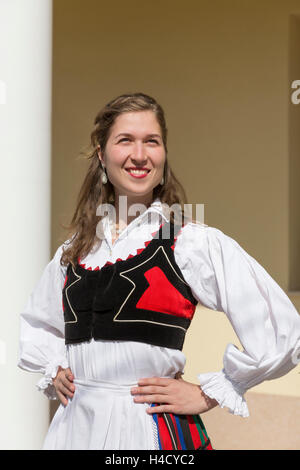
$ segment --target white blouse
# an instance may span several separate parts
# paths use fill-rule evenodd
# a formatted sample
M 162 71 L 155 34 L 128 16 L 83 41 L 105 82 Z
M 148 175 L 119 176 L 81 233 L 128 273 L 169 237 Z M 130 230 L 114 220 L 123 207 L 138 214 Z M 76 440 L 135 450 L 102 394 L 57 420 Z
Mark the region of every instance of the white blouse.
M 199 383 L 204 392 L 210 397 L 216 399 L 221 407 L 226 407 L 232 413 L 245 417 L 250 416 L 244 395 L 247 390 L 263 381 L 277 378 L 287 373 L 296 366 L 294 358 L 300 347 L 300 316 L 289 298 L 263 267 L 234 240 L 218 229 L 205 224 L 188 222 L 180 231 L 175 242 L 174 251 L 175 259 L 194 296 L 201 304 L 210 309 L 225 312 L 243 347 L 242 351 L 232 344 L 228 345 L 224 354 L 222 371 L 198 374 Z M 67 268 L 60 265 L 62 244 L 44 270 L 41 277 L 35 286 L 20 317 L 20 345 L 18 367 L 27 371 L 44 374 L 36 386 L 50 399 L 57 399 L 52 379 L 56 376 L 59 365 L 64 368 L 69 367 L 77 347 L 81 355 L 93 350 L 94 357 L 103 357 L 107 350 L 107 341 L 94 341 L 79 345 L 64 345 L 64 322 L 62 306 L 62 292 Z M 113 263 L 119 258 L 123 260 L 144 248 L 145 242 L 151 240 L 154 233 L 166 218 L 160 202 L 157 198 L 149 208 L 130 223 L 120 234 L 117 240 L 112 244 L 111 229 L 111 215 L 102 218 L 104 238 L 100 246 L 80 262 L 88 269 L 101 268 L 108 261 Z M 149 354 L 149 346 L 155 354 L 155 360 L 161 360 L 164 374 L 168 375 L 168 363 L 171 370 L 184 370 L 185 358 L 181 351 L 140 343 L 128 342 L 130 346 L 130 357 L 134 357 L 134 347 L 140 358 Z M 125 342 L 114 342 L 115 357 L 124 356 Z

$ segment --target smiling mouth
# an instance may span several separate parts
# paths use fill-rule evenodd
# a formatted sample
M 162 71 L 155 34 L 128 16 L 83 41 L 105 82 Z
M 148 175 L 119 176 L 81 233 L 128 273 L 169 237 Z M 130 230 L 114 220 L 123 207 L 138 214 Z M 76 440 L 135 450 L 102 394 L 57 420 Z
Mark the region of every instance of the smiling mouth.
M 147 176 L 150 171 L 149 169 L 140 169 L 129 168 L 125 169 L 127 173 L 128 173 L 132 176 L 136 178 L 142 178 Z

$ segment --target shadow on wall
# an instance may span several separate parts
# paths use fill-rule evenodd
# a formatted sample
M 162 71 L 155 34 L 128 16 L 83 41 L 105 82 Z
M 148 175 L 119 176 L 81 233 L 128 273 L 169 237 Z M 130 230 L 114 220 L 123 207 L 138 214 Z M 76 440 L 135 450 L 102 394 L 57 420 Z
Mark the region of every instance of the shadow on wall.
M 245 396 L 249 410 L 250 416 L 245 418 L 231 414 L 228 410 L 217 407 L 202 415 L 202 419 L 205 425 L 213 447 L 217 450 L 300 450 L 300 398 L 276 395 L 262 394 L 248 392 Z

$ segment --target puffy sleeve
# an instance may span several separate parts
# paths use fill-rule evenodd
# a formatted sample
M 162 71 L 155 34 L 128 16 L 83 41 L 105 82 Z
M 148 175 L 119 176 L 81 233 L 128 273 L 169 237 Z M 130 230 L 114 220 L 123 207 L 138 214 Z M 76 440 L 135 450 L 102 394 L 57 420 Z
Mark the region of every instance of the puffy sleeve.
M 300 315 L 286 294 L 261 265 L 252 257 L 233 239 L 218 229 L 204 224 L 189 223 L 183 227 L 178 235 L 174 250 L 175 259 L 180 268 L 196 299 L 207 308 L 224 312 L 235 331 L 244 350 L 241 350 L 231 343 L 227 345 L 223 358 L 223 369 L 217 372 L 205 373 L 198 375 L 201 387 L 208 396 L 217 400 L 221 407 L 227 407 L 231 413 L 245 417 L 250 415 L 244 396 L 245 392 L 252 387 L 266 380 L 274 379 L 284 375 L 297 365 L 297 359 L 300 348 Z
M 41 277 L 35 286 L 28 298 L 27 303 L 20 315 L 20 331 L 18 367 L 26 371 L 44 374 L 37 384 L 38 390 L 43 392 L 47 398 L 54 400 L 57 398 L 54 386 L 52 380 L 57 374 L 58 367 L 67 368 L 68 366 L 64 336 L 64 323 L 62 301 L 62 290 L 64 282 L 66 268 L 60 265 L 60 260 L 63 244 L 57 250 L 53 258 L 45 267 Z

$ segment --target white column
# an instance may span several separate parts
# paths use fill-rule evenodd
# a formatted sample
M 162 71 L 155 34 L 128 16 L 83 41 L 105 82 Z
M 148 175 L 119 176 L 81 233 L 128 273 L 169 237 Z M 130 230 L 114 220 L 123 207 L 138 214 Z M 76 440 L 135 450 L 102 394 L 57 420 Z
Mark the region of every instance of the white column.
M 1 321 L 0 336 L 0 449 L 40 449 L 49 424 L 49 401 L 36 389 L 35 385 L 41 376 L 18 369 L 19 316 L 30 293 L 50 258 L 50 194 L 51 172 L 51 89 L 52 49 L 52 0 L 0 0 L 0 199 L 1 203 L 0 260 L 1 301 L 0 314 Z

